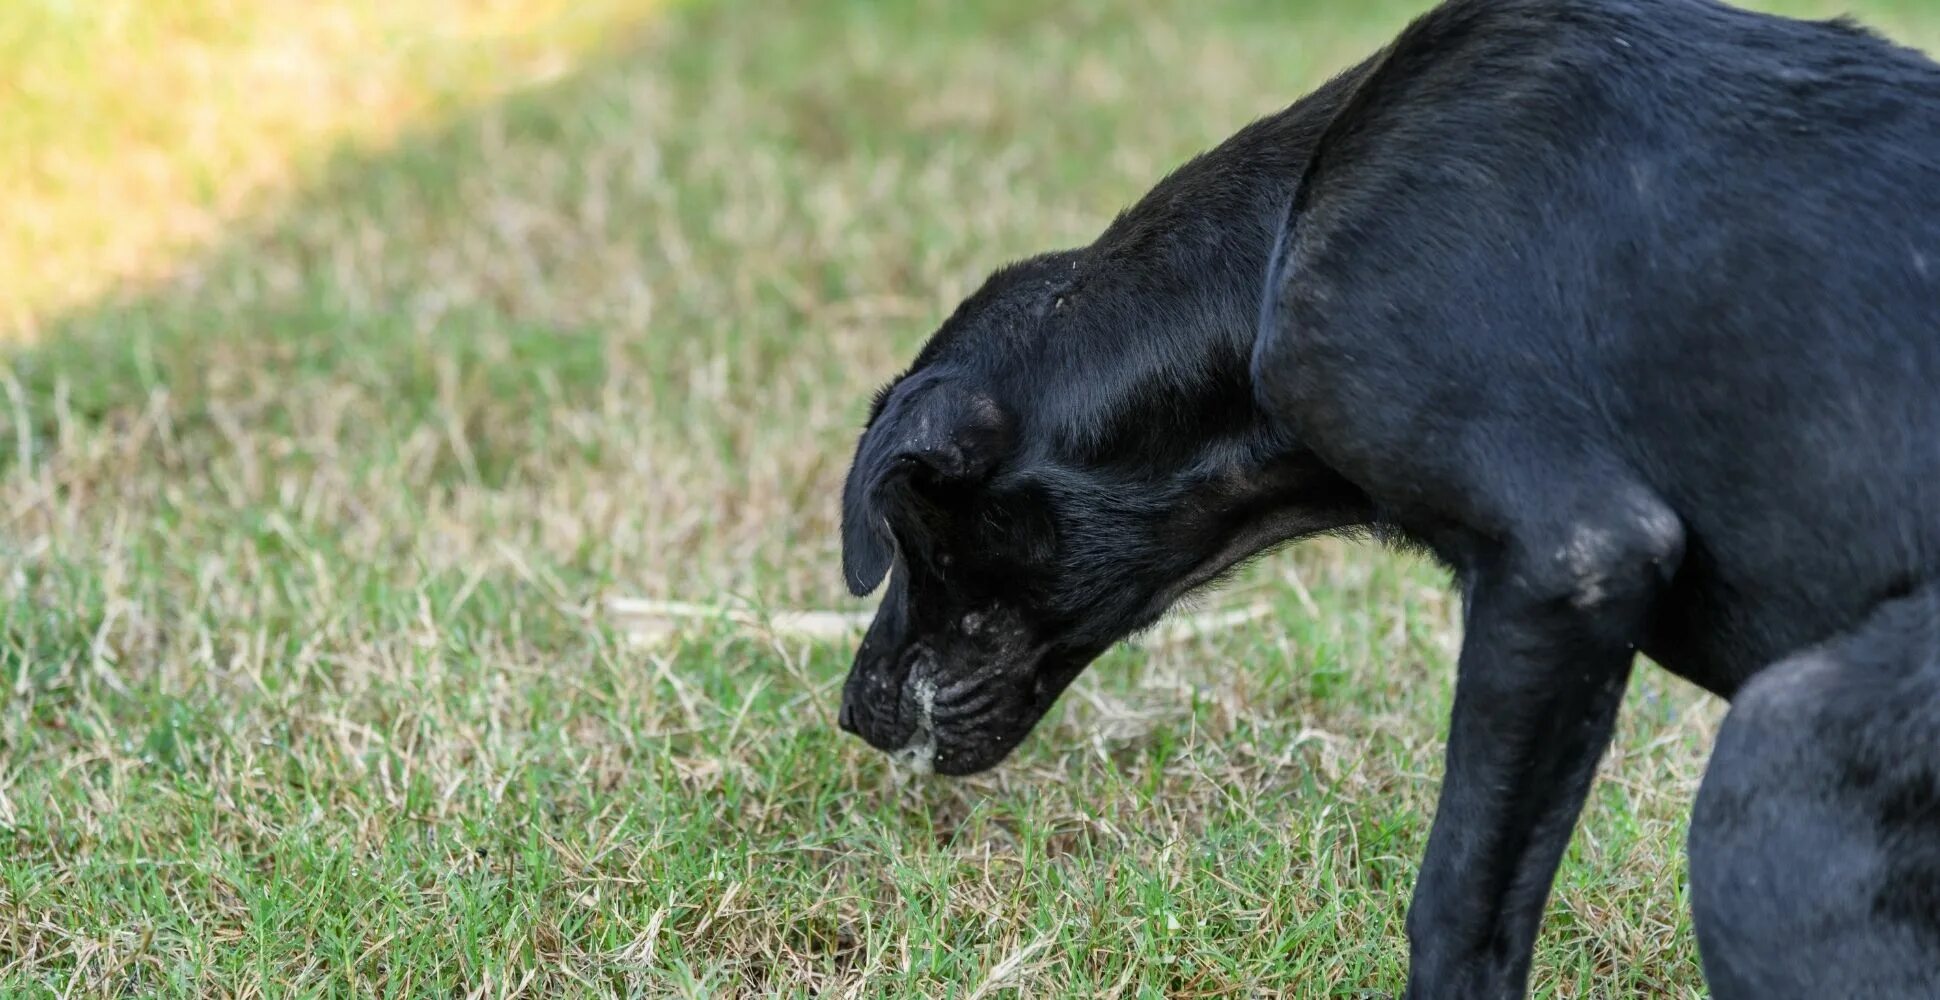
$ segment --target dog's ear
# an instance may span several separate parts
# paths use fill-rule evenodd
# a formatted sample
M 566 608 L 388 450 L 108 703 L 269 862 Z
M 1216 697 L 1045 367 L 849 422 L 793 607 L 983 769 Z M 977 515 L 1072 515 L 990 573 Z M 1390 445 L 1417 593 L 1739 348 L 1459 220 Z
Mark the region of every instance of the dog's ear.
M 873 591 L 887 574 L 896 544 L 889 520 L 910 511 L 913 505 L 905 487 L 915 475 L 937 484 L 959 487 L 981 483 L 1009 451 L 1010 421 L 992 400 L 942 383 L 900 386 L 862 436 L 844 488 L 842 515 L 843 570 L 849 590 L 858 597 Z M 926 526 L 904 517 L 896 523 L 907 528 L 906 537 L 921 538 Z

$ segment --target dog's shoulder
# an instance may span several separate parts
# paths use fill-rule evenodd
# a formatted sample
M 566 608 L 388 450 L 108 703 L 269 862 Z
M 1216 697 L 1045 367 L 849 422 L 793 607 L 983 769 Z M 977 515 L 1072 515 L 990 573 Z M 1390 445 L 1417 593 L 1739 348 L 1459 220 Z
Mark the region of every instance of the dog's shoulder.
M 1846 24 L 1790 20 L 1699 0 L 1452 0 L 1413 23 L 1380 55 L 1323 133 L 1294 193 L 1270 268 L 1253 355 L 1253 384 L 1264 408 L 1313 423 L 1323 411 L 1365 437 L 1376 418 L 1415 438 L 1481 414 L 1510 414 L 1582 435 L 1667 390 L 1630 378 L 1654 356 L 1704 356 L 1719 371 L 1734 372 L 1747 347 L 1790 337 L 1799 350 L 1849 350 L 1858 361 L 1879 342 L 1924 359 L 1930 351 L 1909 345 L 1929 314 L 1919 253 L 1940 243 L 1940 71 L 1929 61 Z M 1806 317 L 1843 308 L 1839 343 Z M 1818 289 L 1868 295 L 1803 297 Z

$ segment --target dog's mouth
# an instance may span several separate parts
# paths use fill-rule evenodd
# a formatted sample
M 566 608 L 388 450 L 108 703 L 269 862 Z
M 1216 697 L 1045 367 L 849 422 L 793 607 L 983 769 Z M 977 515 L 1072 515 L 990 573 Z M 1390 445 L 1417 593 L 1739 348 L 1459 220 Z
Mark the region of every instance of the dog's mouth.
M 887 752 L 894 766 L 911 773 L 962 776 L 988 770 L 1005 760 L 1036 726 L 1089 658 L 1077 661 L 1075 665 L 1040 652 L 969 679 L 940 684 L 934 674 L 914 671 L 906 683 L 907 735 Z

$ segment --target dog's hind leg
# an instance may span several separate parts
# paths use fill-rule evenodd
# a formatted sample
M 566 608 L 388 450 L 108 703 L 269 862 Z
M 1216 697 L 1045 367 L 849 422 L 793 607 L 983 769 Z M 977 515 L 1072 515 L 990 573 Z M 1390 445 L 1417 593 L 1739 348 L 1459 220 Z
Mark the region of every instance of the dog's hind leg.
M 1709 986 L 1720 1000 L 1804 998 L 1940 998 L 1940 588 L 1881 605 L 1861 628 L 1764 670 L 1740 691 L 1722 728 L 1698 797 L 1689 842 L 1691 888 L 1698 941 Z

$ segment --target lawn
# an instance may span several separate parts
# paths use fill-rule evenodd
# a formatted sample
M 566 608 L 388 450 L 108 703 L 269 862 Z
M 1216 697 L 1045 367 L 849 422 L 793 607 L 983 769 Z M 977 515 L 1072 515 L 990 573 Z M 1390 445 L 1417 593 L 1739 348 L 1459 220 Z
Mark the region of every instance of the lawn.
M 570 24 L 511 0 L 441 6 L 492 13 L 487 30 L 380 20 L 312 31 L 315 80 L 357 80 L 386 51 L 382 123 L 251 88 L 247 58 L 219 97 L 126 68 L 178 50 L 134 43 L 116 59 L 47 58 L 46 37 L 0 35 L 1 79 L 37 79 L 33 93 L 0 85 L 0 121 L 97 172 L 8 186 L 42 228 L 5 241 L 18 337 L 0 389 L 0 987 L 5 995 L 1386 996 L 1406 975 L 1402 916 L 1434 800 L 1458 629 L 1455 603 L 1435 568 L 1367 546 L 1317 542 L 1268 558 L 1202 607 L 1269 603 L 1273 616 L 1243 626 L 1117 650 L 1095 665 L 1006 767 L 970 780 L 906 777 L 833 725 L 852 641 L 811 641 L 720 620 L 659 644 L 631 643 L 603 606 L 610 596 L 857 611 L 837 572 L 834 497 L 869 395 L 990 267 L 1029 251 L 1084 242 L 1171 166 L 1374 49 L 1421 2 L 886 0 L 594 5 Z M 1555 997 L 1700 996 L 1684 894 L 1684 815 L 1722 706 L 1645 669 L 1562 871 L 1536 959 L 1535 993 Z M 1940 44 L 1940 19 L 1921 1 L 1852 4 L 1903 41 Z M 202 43 L 198 81 L 255 44 Z M 142 117 L 140 94 L 156 106 L 213 101 L 214 113 Z M 154 88 L 108 88 L 94 76 L 109 64 Z M 227 190 L 230 159 L 252 165 L 246 193 Z M 115 154 L 150 117 L 143 158 Z M 60 37 L 79 53 L 98 43 L 85 24 Z M 219 14 L 235 5 L 199 0 L 161 9 Z M 1824 15 L 1831 2 L 1764 6 Z

